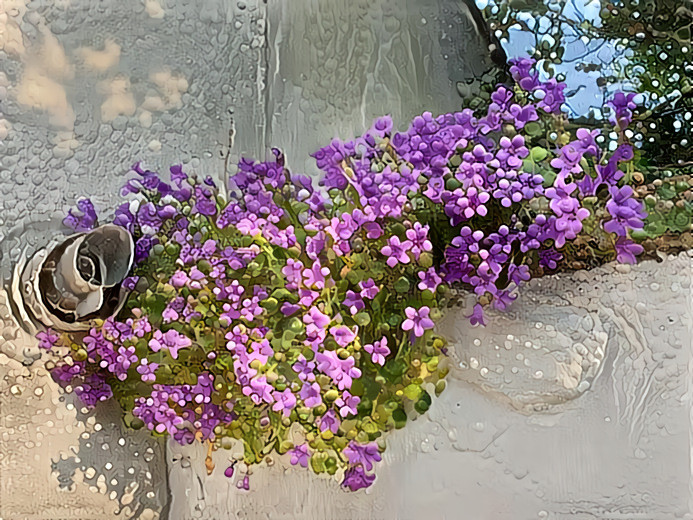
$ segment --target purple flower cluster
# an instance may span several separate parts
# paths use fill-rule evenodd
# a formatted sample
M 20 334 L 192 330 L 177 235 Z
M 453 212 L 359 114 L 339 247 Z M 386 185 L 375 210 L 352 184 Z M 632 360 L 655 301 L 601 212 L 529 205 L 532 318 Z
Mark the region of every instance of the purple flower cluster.
M 98 220 L 96 212 L 93 203 L 87 198 L 80 198 L 76 204 L 76 209 L 70 209 L 67 216 L 63 219 L 63 224 L 77 232 L 83 232 L 91 230 L 97 226 Z
M 142 420 L 148 429 L 161 434 L 166 432 L 182 444 L 190 444 L 196 439 L 200 440 L 215 439 L 214 429 L 220 424 L 230 424 L 236 417 L 232 409 L 212 403 L 212 396 L 214 392 L 214 380 L 211 374 L 204 372 L 198 375 L 196 384 L 172 385 L 154 385 L 150 396 L 138 398 L 132 414 Z
M 291 174 L 279 149 L 266 162 L 242 159 L 229 184 L 230 197 L 225 201 L 210 178 L 189 177 L 180 166 L 171 167 L 169 181 L 137 164 L 122 193 L 136 197 L 117 208 L 114 221 L 136 237 L 136 266 L 125 286 L 131 293 L 120 318 L 109 318 L 84 336 L 74 359 L 59 363 L 52 375 L 61 385 L 70 385 L 88 407 L 111 397 L 110 385 L 138 393 L 130 411 L 155 433 L 172 435 L 181 445 L 228 435 L 244 440 L 246 458 L 259 462 L 273 447 L 289 453 L 291 464 L 334 473 L 336 464 L 345 469 L 343 486 L 354 491 L 374 483 L 374 464 L 382 460 L 376 439 L 394 423 L 398 426 L 412 387 L 424 394 L 423 384 L 436 383 L 445 373 L 437 368 L 445 343 L 433 331 L 446 284 L 460 282 L 478 299 L 469 318 L 472 324 L 484 324 L 483 307 L 507 308 L 515 297 L 515 288 L 530 279 L 530 266 L 556 270 L 566 247 L 589 224 L 613 235 L 618 260 L 631 262 L 642 249 L 628 238 L 628 231 L 641 228 L 645 213 L 630 187 L 618 185 L 624 175 L 621 164 L 633 158 L 633 150 L 625 141 L 610 155 L 598 147 L 598 132 L 579 129 L 571 142 L 565 132 L 550 140 L 542 125 L 561 118 L 564 85 L 553 80 L 541 81 L 533 60 L 515 60 L 510 66 L 516 87 L 497 86 L 485 111 L 468 110 L 435 116 L 428 112 L 414 118 L 406 132 L 394 132 L 391 117 L 378 118 L 363 136 L 346 142 L 336 139 L 314 154 L 326 192 L 315 189 L 309 176 Z M 75 229 L 84 231 L 97 224 L 93 205 L 85 198 L 65 221 Z M 612 101 L 618 128 L 632 117 L 633 97 L 627 96 Z M 38 336 L 41 348 L 51 349 L 61 338 L 49 329 Z M 305 442 L 294 444 L 295 425 L 302 426 Z M 248 490 L 247 476 L 236 484 Z

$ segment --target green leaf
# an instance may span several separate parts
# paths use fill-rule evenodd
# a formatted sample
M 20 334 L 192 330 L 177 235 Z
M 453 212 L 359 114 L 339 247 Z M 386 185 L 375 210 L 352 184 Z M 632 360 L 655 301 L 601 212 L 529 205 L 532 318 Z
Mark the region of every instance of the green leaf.
M 528 122 L 524 127 L 525 130 L 527 134 L 533 137 L 537 137 L 543 133 L 543 130 L 540 124 L 536 122 Z
M 530 156 L 534 162 L 540 162 L 544 160 L 547 156 L 549 152 L 545 149 L 541 147 L 533 147 L 530 152 Z
M 399 429 L 403 428 L 406 424 L 407 420 L 407 416 L 405 412 L 402 408 L 396 408 L 392 413 L 392 417 L 395 423 L 395 428 Z
M 371 321 L 371 319 L 370 315 L 366 312 L 360 312 L 360 313 L 355 314 L 354 319 L 359 326 L 364 326 L 368 325 Z
M 415 403 L 414 407 L 416 411 L 420 414 L 424 413 L 430 408 L 431 402 L 431 397 L 425 390 L 420 399 Z
M 405 396 L 409 399 L 413 401 L 417 400 L 423 391 L 420 385 L 416 384 L 409 384 L 403 391 Z
M 400 293 L 405 293 L 409 291 L 411 286 L 409 281 L 406 277 L 402 276 L 395 282 L 394 287 L 395 290 Z

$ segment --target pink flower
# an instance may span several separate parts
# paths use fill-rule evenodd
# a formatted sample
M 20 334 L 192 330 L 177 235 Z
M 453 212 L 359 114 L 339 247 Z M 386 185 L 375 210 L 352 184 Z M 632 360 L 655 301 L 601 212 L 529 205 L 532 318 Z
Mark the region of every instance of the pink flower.
M 349 391 L 345 390 L 343 393 L 342 397 L 335 400 L 335 405 L 340 408 L 340 415 L 345 419 L 349 414 L 356 415 L 357 413 L 357 406 L 360 402 L 360 397 L 351 395 Z
M 374 344 L 368 344 L 364 346 L 364 350 L 371 355 L 372 362 L 375 364 L 378 364 L 382 366 L 385 364 L 385 357 L 392 353 L 387 345 L 387 337 L 383 336 L 381 340 L 374 342 Z
M 394 268 L 399 263 L 406 264 L 410 262 L 410 259 L 407 252 L 412 246 L 411 241 L 407 240 L 400 242 L 400 240 L 397 236 L 393 236 L 388 240 L 388 244 L 381 249 L 381 253 L 388 258 L 387 258 L 386 262 L 389 267 Z
M 144 382 L 154 382 L 156 378 L 155 373 L 156 370 L 159 366 L 159 364 L 154 362 L 149 362 L 147 358 L 143 358 L 140 363 L 136 370 L 141 376 L 141 380 Z
M 291 258 L 288 258 L 286 264 L 282 269 L 282 274 L 284 274 L 286 278 L 286 289 L 293 290 L 297 289 L 302 280 L 301 279 L 301 274 L 303 270 L 304 266 L 302 262 Z
M 291 456 L 290 461 L 292 465 L 299 465 L 305 468 L 309 467 L 308 466 L 308 462 L 310 455 L 307 444 L 304 443 L 295 447 L 290 450 Z
M 312 289 L 323 289 L 325 286 L 325 279 L 330 273 L 329 267 L 322 267 L 319 260 L 315 260 L 312 267 L 303 271 L 303 275 L 305 279 L 305 286 Z
M 257 405 L 261 404 L 263 401 L 269 404 L 274 403 L 274 397 L 272 393 L 273 388 L 267 381 L 265 376 L 259 376 L 250 380 L 248 385 L 243 387 L 242 392 L 245 395 L 251 397 L 252 401 Z
M 149 346 L 154 352 L 158 352 L 162 348 L 168 350 L 173 359 L 178 359 L 178 352 L 180 349 L 190 347 L 192 344 L 191 340 L 174 329 L 172 329 L 164 333 L 159 330 L 155 330 L 153 337 L 149 342 Z
M 325 329 L 329 324 L 332 319 L 327 315 L 323 313 L 318 309 L 316 307 L 312 307 L 307 314 L 303 316 L 303 321 L 306 325 L 313 324 L 317 327 Z
M 60 335 L 55 332 L 50 328 L 49 328 L 44 331 L 37 333 L 36 337 L 39 341 L 39 347 L 45 349 L 50 349 L 56 344 L 60 337 Z
M 273 396 L 276 401 L 272 407 L 273 411 L 277 412 L 281 411 L 285 417 L 289 417 L 293 408 L 295 408 L 297 401 L 296 397 L 288 387 L 282 392 L 274 390 Z
M 336 341 L 340 346 L 345 347 L 352 343 L 356 337 L 358 332 L 358 327 L 355 327 L 355 330 L 352 331 L 349 327 L 343 325 L 341 326 L 330 327 L 330 334 L 334 337 Z
M 417 337 L 423 336 L 426 329 L 430 329 L 434 327 L 434 322 L 429 317 L 430 308 L 428 306 L 424 306 L 417 310 L 412 307 L 406 307 L 405 312 L 407 318 L 402 325 L 402 329 L 406 331 L 413 330 L 414 335 Z
M 169 282 L 172 285 L 177 288 L 181 288 L 186 285 L 186 283 L 190 280 L 187 274 L 183 271 L 179 270 L 172 276 Z
M 315 359 L 317 363 L 317 369 L 329 376 L 337 385 L 340 390 L 351 388 L 352 380 L 361 377 L 361 370 L 355 367 L 355 360 L 351 355 L 342 361 L 335 351 L 317 352 Z
M 317 382 L 311 383 L 305 382 L 300 392 L 300 396 L 304 403 L 306 407 L 313 408 L 321 404 L 322 404 L 321 389 Z

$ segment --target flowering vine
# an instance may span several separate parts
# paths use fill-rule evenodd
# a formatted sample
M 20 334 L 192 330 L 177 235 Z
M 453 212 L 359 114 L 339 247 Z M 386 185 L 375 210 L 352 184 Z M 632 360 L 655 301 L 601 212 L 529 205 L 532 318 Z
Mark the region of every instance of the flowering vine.
M 485 307 L 506 308 L 516 296 L 515 289 L 534 275 L 556 269 L 584 234 L 604 236 L 604 257 L 632 263 L 642 249 L 628 234 L 641 228 L 647 215 L 621 171 L 635 155 L 623 132 L 632 117 L 632 96 L 617 96 L 611 103 L 622 140 L 613 154 L 601 149 L 598 132 L 582 129 L 568 133 L 561 110 L 564 85 L 553 80 L 541 82 L 531 59 L 512 62 L 514 86 L 498 85 L 484 114 L 465 108 L 455 113 L 416 116 L 406 132 L 395 132 L 390 117 L 380 117 L 362 137 L 349 141 L 335 140 L 312 154 L 323 173 L 320 190 L 308 176 L 290 173 L 279 149 L 270 161 L 241 160 L 224 199 L 212 178 L 201 179 L 174 165 L 168 179 L 137 164 L 122 193 L 131 199 L 117 208 L 113 221 L 135 236 L 135 268 L 123 285 L 132 292 L 119 315 L 98 322 L 86 334 L 39 333 L 40 347 L 56 350 L 69 346 L 53 371 L 54 379 L 73 389 L 88 407 L 114 396 L 123 405 L 128 423 L 185 444 L 231 438 L 243 442 L 245 463 L 258 463 L 271 453 L 287 454 L 291 464 L 330 474 L 343 470 L 343 486 L 353 491 L 371 485 L 384 447 L 384 432 L 403 427 L 408 419 L 429 409 L 432 397 L 443 390 L 448 369 L 444 341 L 433 329 L 454 285 L 465 288 L 477 297 L 469 322 L 483 325 Z M 84 198 L 64 222 L 79 232 L 97 224 L 94 206 Z M 247 474 L 239 487 L 249 488 Z M 224 474 L 234 476 L 233 465 Z

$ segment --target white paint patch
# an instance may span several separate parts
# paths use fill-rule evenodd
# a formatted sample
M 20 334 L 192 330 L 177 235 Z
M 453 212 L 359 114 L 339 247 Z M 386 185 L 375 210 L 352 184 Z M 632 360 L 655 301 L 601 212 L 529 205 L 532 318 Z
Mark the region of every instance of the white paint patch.
M 26 11 L 26 0 L 3 0 L 0 4 L 0 50 L 15 58 L 20 57 L 25 54 L 25 47 L 23 39 L 23 34 L 19 25 L 21 22 Z
M 145 12 L 152 18 L 156 19 L 160 19 L 164 17 L 165 12 L 158 0 L 144 0 Z

